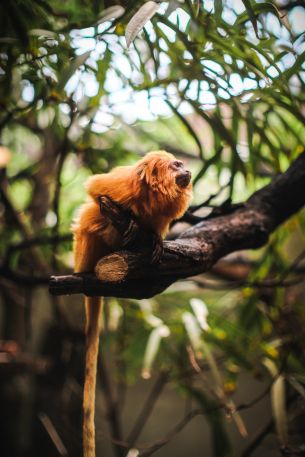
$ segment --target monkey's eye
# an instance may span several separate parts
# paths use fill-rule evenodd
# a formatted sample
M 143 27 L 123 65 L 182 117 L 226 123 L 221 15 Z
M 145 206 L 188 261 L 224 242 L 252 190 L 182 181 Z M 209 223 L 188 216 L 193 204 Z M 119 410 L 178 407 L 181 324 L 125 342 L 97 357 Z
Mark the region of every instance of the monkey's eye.
M 182 161 L 175 161 L 171 162 L 171 167 L 174 169 L 178 169 L 183 167 L 184 165 Z

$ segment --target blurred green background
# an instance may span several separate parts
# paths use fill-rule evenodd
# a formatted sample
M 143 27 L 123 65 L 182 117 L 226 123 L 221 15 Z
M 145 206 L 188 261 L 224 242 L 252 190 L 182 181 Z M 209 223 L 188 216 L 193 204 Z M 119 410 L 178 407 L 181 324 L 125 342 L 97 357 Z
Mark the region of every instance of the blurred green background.
M 166 149 L 185 161 L 194 175 L 194 205 L 206 202 L 197 214 L 204 215 L 226 201 L 241 202 L 287 167 L 304 149 L 304 48 L 305 10 L 303 1 L 295 1 L 207 0 L 155 2 L 98 0 L 9 0 L 0 3 L 0 320 L 0 453 L 4 457 L 81 455 L 81 407 L 84 355 L 82 296 L 50 297 L 47 287 L 49 275 L 73 272 L 70 224 L 85 196 L 83 183 L 90 174 L 106 172 L 116 165 L 132 163 L 149 150 Z M 100 379 L 97 398 L 97 456 L 113 456 L 206 457 L 304 455 L 305 361 L 304 299 L 305 215 L 304 209 L 280 227 L 272 236 L 267 246 L 255 252 L 242 251 L 219 262 L 208 275 L 178 282 L 150 301 L 106 299 L 99 366 Z M 126 47 L 125 32 L 132 32 L 133 43 Z M 187 227 L 178 224 L 173 228 L 176 234 Z M 274 280 L 274 286 L 266 287 L 266 280 Z M 141 10 L 142 22 L 135 15 Z

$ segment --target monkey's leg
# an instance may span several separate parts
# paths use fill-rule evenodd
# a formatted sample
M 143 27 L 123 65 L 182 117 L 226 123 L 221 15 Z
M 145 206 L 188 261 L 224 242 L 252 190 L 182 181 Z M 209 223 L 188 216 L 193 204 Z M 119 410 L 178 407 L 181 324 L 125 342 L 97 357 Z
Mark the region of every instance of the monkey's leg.
M 152 239 L 152 246 L 151 263 L 154 264 L 159 263 L 160 261 L 164 250 L 163 246 L 163 242 L 162 237 L 158 234 L 154 232 L 153 231 L 151 235 Z

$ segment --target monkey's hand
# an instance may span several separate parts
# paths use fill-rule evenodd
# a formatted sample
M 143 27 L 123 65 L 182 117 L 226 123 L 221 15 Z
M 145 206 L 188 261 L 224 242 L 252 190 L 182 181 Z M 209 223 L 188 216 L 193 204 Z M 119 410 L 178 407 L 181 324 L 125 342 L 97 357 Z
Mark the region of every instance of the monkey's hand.
M 106 215 L 113 225 L 123 237 L 123 246 L 126 247 L 133 242 L 139 230 L 139 227 L 131 210 L 125 208 L 121 205 L 114 201 L 110 197 L 103 195 L 98 197 L 100 208 L 101 215 Z
M 133 250 L 137 250 L 149 247 L 151 251 L 151 263 L 155 264 L 159 262 L 163 253 L 163 242 L 161 236 L 155 232 L 146 229 L 139 224 L 136 217 L 131 210 L 126 208 L 114 201 L 110 197 L 103 195 L 98 197 L 101 214 L 107 217 L 122 236 L 123 240 L 122 247 Z
M 123 247 L 126 248 L 133 248 L 136 243 L 139 236 L 139 234 L 140 228 L 137 222 L 134 218 L 130 218 L 130 220 L 128 226 L 122 235 L 123 237 Z
M 156 264 L 159 263 L 163 253 L 163 242 L 162 237 L 158 234 L 154 232 L 152 232 L 152 247 L 151 262 L 152 264 Z

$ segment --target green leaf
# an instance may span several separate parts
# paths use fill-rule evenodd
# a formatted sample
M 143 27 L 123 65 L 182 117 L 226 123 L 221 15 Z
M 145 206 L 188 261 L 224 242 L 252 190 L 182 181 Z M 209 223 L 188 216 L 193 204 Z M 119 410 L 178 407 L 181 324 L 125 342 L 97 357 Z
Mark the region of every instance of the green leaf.
M 209 123 L 213 130 L 215 130 L 219 135 L 233 150 L 237 152 L 236 149 L 236 144 L 229 129 L 226 128 L 219 114 L 213 113 L 209 114 L 204 110 L 199 107 L 192 99 L 186 99 L 191 104 L 195 111 Z
M 250 0 L 242 0 L 248 14 L 250 20 L 253 26 L 257 38 L 259 38 L 258 34 L 257 21 L 256 16 L 254 11 Z
M 259 38 L 257 32 L 257 16 L 260 14 L 268 13 L 270 12 L 276 15 L 280 21 L 280 14 L 278 10 L 274 4 L 269 2 L 258 3 L 252 4 L 250 0 L 242 0 L 245 7 L 246 11 L 237 17 L 234 25 L 241 25 L 249 19 L 253 25 L 257 38 Z
M 57 87 L 59 91 L 63 90 L 68 81 L 73 75 L 78 68 L 82 65 L 83 65 L 90 55 L 92 51 L 87 51 L 74 59 L 67 65 L 63 71 L 59 80 L 58 85 Z
M 205 415 L 210 427 L 212 441 L 213 455 L 215 457 L 228 457 L 232 456 L 232 449 L 229 437 L 226 430 L 224 425 L 223 416 L 220 404 L 214 400 L 210 398 L 201 391 L 199 389 L 188 386 L 187 385 L 186 389 L 190 394 L 197 402 L 201 406 L 202 410 Z
M 223 11 L 223 5 L 222 0 L 214 0 L 214 5 L 216 20 L 216 22 L 220 19 Z
M 221 154 L 223 150 L 223 147 L 220 145 L 216 150 L 214 154 L 214 155 L 204 162 L 203 166 L 195 177 L 193 181 L 193 185 L 195 186 L 198 181 L 204 176 L 209 167 L 214 164 L 217 163 L 220 158 Z M 219 137 L 217 136 L 216 138 L 218 139 Z
M 166 102 L 172 110 L 177 116 L 185 126 L 192 137 L 196 143 L 199 149 L 199 155 L 202 161 L 203 160 L 204 160 L 203 152 L 203 148 L 200 140 L 193 128 L 186 118 L 173 106 L 169 100 L 166 100 Z
M 299 72 L 304 64 L 305 58 L 305 51 L 298 56 L 295 62 L 289 69 L 284 72 L 285 77 L 288 79 L 289 79 L 294 75 Z

